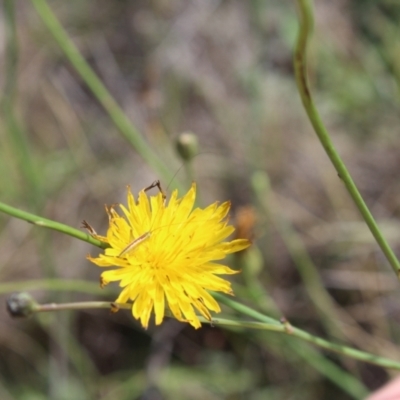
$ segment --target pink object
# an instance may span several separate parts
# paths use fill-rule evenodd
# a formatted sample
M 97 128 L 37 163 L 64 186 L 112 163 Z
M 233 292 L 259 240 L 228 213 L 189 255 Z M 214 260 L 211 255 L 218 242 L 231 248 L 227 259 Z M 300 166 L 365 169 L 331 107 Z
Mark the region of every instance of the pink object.
M 364 400 L 400 400 L 400 376 L 399 376 L 394 379 L 375 392 L 369 396 Z

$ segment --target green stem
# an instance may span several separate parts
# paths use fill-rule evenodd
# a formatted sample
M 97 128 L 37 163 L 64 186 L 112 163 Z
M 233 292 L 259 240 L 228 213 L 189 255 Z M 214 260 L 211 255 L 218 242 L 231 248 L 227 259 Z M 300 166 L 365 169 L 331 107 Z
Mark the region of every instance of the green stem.
M 115 295 L 114 290 L 110 288 L 101 289 L 98 284 L 90 282 L 79 280 L 45 279 L 40 280 L 34 280 L 4 283 L 0 283 L 0 294 L 38 290 L 71 291 L 76 291 L 88 294 L 100 295 Z M 353 378 L 324 358 L 315 350 L 304 345 L 299 347 L 295 342 L 291 341 L 287 344 L 292 348 L 293 352 L 306 359 L 319 371 L 325 374 L 330 380 L 334 376 L 341 375 L 339 380 L 332 379 L 340 386 L 344 386 L 345 390 L 356 391 L 357 382 L 353 380 L 350 388 L 346 386 L 343 382 L 347 382 Z M 247 328 L 260 330 L 270 328 L 267 330 L 281 332 L 283 325 L 272 318 L 270 323 L 261 322 L 239 321 L 234 321 L 218 318 L 210 322 L 199 316 L 203 323 L 210 323 L 217 325 L 239 329 Z M 111 302 L 90 302 L 83 306 L 77 305 L 82 309 L 86 309 L 89 304 L 94 304 L 94 308 L 110 308 Z M 55 311 L 54 305 L 52 308 L 46 307 L 42 311 Z M 328 373 L 328 369 L 335 369 L 335 374 Z M 166 316 L 174 317 L 172 314 L 166 310 Z M 290 326 L 286 324 L 286 331 L 290 330 Z M 131 305 L 119 308 L 130 308 Z M 310 353 L 314 352 L 311 360 Z M 58 310 L 67 308 L 64 306 Z
M 104 249 L 105 248 L 109 247 L 108 244 L 95 239 L 87 233 L 58 222 L 35 215 L 18 209 L 0 202 L 0 212 L 8 214 L 12 216 L 26 221 L 38 226 L 47 228 L 58 231 L 86 242 Z
M 70 39 L 45 0 L 31 0 L 33 5 L 44 23 L 66 56 L 83 80 L 106 111 L 114 123 L 117 128 L 143 158 L 156 172 L 161 177 L 166 181 L 170 180 L 171 175 L 168 169 L 155 153 L 151 149 L 138 131 L 133 125 L 124 112 L 100 80 Z
M 274 331 L 287 334 L 311 343 L 317 346 L 333 352 L 339 353 L 352 358 L 387 368 L 390 368 L 400 370 L 400 362 L 395 361 L 355 349 L 350 347 L 338 344 L 332 343 L 322 338 L 313 335 L 294 327 L 287 322 L 280 322 L 274 319 L 264 315 L 219 293 L 212 293 L 216 300 L 226 305 L 239 313 L 246 315 L 256 320 L 265 324 L 265 329 L 271 325 L 274 325 Z
M 199 319 L 204 323 L 215 325 L 271 331 L 292 336 L 307 341 L 325 349 L 345 355 L 349 357 L 373 364 L 388 368 L 400 370 L 400 362 L 393 361 L 385 358 L 351 348 L 343 345 L 335 344 L 294 327 L 288 321 L 278 321 L 262 314 L 246 306 L 236 302 L 218 293 L 214 293 L 214 297 L 240 313 L 247 315 L 258 321 L 237 321 L 218 318 L 211 321 L 199 316 Z M 118 309 L 129 309 L 133 306 L 128 303 L 118 303 L 99 301 L 92 301 L 88 302 L 62 303 L 37 304 L 35 302 L 31 309 L 32 312 L 46 312 L 68 310 L 77 310 L 99 308 L 109 308 L 112 304 Z M 165 314 L 170 315 L 168 311 Z
M 313 25 L 313 13 L 311 0 L 298 0 L 300 15 L 300 26 L 294 58 L 294 67 L 298 89 L 305 109 L 315 131 L 324 149 L 345 185 L 346 188 L 352 198 L 378 244 L 398 277 L 400 279 L 400 263 L 390 246 L 382 234 L 378 226 L 355 184 L 349 172 L 334 146 L 328 132 L 323 123 L 312 98 L 309 86 L 307 74 L 307 46 Z
M 88 302 L 82 302 L 60 303 L 50 303 L 38 305 L 35 306 L 33 311 L 37 313 L 38 312 L 49 312 L 71 310 L 77 310 L 96 309 L 103 308 L 110 309 L 111 305 L 115 305 L 119 309 L 131 309 L 133 305 L 126 303 L 118 303 L 95 301 L 90 301 Z
M 111 295 L 115 294 L 113 288 L 101 288 L 98 283 L 81 280 L 50 279 L 49 279 L 40 279 L 36 280 L 19 281 L 0 283 L 0 294 L 5 294 L 15 292 L 30 291 L 41 290 L 62 292 L 69 292 L 73 291 L 87 294 L 100 295 Z
M 16 5 L 14 0 L 6 0 L 4 3 L 4 21 L 5 31 L 6 49 L 4 61 L 5 67 L 4 87 L 2 95 L 2 105 L 3 117 L 6 127 L 5 132 L 8 136 L 12 148 L 13 154 L 11 158 L 15 160 L 17 168 L 21 171 L 24 182 L 23 187 L 27 197 L 34 208 L 38 208 L 40 201 L 39 176 L 36 169 L 33 156 L 34 152 L 29 140 L 27 132 L 19 121 L 16 111 L 17 83 L 18 59 L 18 46 L 15 10 Z

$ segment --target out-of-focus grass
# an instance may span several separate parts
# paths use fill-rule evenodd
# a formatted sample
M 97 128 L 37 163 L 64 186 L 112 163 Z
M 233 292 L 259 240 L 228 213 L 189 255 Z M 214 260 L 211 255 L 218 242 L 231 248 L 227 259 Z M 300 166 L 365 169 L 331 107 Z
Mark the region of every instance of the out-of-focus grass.
M 398 355 L 398 297 L 391 272 L 358 215 L 313 134 L 301 106 L 292 73 L 291 54 L 296 27 L 294 4 L 277 1 L 116 2 L 83 0 L 78 2 L 52 1 L 50 5 L 78 49 L 160 161 L 173 172 L 182 164 L 171 148 L 178 134 L 188 130 L 198 133 L 202 153 L 194 161 L 194 172 L 204 202 L 231 199 L 234 207 L 253 204 L 257 218 L 253 255 L 261 268 L 237 277 L 237 297 L 254 305 L 257 292 L 259 309 L 280 315 L 308 331 L 392 357 Z M 335 364 L 372 390 L 388 379 L 388 372 L 338 356 L 328 356 L 298 342 L 306 356 L 301 360 L 289 344 L 275 335 L 228 332 L 206 327 L 199 331 L 167 324 L 144 333 L 126 312 L 111 316 L 106 312 L 48 315 L 26 320 L 12 320 L 0 310 L 0 395 L 2 399 L 89 399 L 136 398 L 145 392 L 150 396 L 159 390 L 168 398 L 212 399 L 229 398 L 286 398 L 328 399 L 361 397 L 362 390 L 335 385 Z M 77 227 L 84 218 L 103 231 L 107 220 L 102 205 L 124 201 L 126 184 L 137 191 L 159 177 L 135 151 L 61 51 L 30 2 L 5 2 L 2 24 L 7 33 L 1 46 L 2 110 L 0 122 L 0 147 L 1 201 Z M 311 50 L 311 80 L 322 115 L 356 181 L 389 240 L 394 244 L 399 232 L 398 133 L 398 68 L 396 61 L 397 35 L 392 34 L 400 7 L 388 2 L 341 2 L 316 2 L 316 33 Z M 85 255 L 96 250 L 77 240 L 0 215 L 0 283 L 52 278 L 98 282 L 98 270 L 86 262 Z M 79 292 L 35 291 L 41 301 L 69 301 L 94 298 L 90 283 Z M 274 200 L 257 201 L 251 183 L 255 171 L 267 171 Z M 324 319 L 317 310 L 329 298 L 335 314 L 324 308 Z M 312 265 L 320 279 L 304 275 Z M 182 170 L 170 186 L 184 179 Z M 150 346 L 161 336 L 164 346 Z M 301 247 L 290 250 L 294 239 Z M 103 298 L 114 299 L 107 291 Z M 303 263 L 303 273 L 295 268 Z M 326 360 L 325 367 L 315 366 Z

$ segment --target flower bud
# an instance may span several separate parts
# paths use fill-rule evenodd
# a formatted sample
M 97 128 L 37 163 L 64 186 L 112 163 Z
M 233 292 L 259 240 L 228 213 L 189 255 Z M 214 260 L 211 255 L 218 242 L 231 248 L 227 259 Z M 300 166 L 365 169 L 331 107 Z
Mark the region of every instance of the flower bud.
M 36 311 L 37 305 L 36 301 L 26 292 L 20 293 L 13 293 L 7 300 L 7 310 L 9 314 L 13 317 L 26 317 L 30 315 Z
M 197 135 L 191 132 L 185 132 L 180 134 L 176 142 L 176 148 L 181 158 L 185 161 L 190 161 L 197 155 L 198 151 L 198 140 Z

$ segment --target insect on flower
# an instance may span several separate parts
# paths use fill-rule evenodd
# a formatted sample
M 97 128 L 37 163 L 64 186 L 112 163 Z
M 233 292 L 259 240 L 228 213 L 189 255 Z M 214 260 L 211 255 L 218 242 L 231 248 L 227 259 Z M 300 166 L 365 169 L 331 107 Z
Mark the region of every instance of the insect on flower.
M 90 225 L 84 221 L 84 226 L 93 237 L 110 245 L 105 251 L 96 258 L 88 256 L 89 260 L 101 267 L 114 267 L 101 274 L 102 286 L 117 280 L 122 290 L 115 303 L 125 303 L 132 302 L 132 314 L 146 329 L 153 310 L 157 326 L 162 323 L 167 306 L 176 319 L 189 323 L 196 328 L 200 328 L 199 314 L 211 321 L 211 312 L 220 312 L 220 306 L 208 291 L 217 291 L 233 295 L 230 282 L 218 276 L 238 273 L 228 267 L 215 261 L 223 259 L 228 254 L 240 251 L 248 247 L 251 243 L 246 239 L 238 239 L 223 242 L 235 229 L 230 225 L 227 217 L 230 207 L 230 202 L 214 203 L 205 208 L 193 208 L 196 196 L 196 186 L 194 182 L 186 194 L 179 199 L 175 189 L 166 205 L 166 196 L 158 180 L 148 187 L 140 191 L 137 202 L 128 187 L 127 206 L 119 205 L 123 215 L 118 214 L 114 206 L 106 207 L 109 218 L 109 226 L 106 236 L 99 236 Z M 148 196 L 147 191 L 157 186 L 160 192 L 153 196 Z
M 146 232 L 140 236 L 135 239 L 123 249 L 119 255 L 119 257 L 121 257 L 126 254 L 128 253 L 138 245 L 145 240 L 151 235 L 151 230 L 147 231 L 149 232 Z M 166 195 L 162 188 L 159 180 L 155 181 L 151 185 L 144 189 L 145 192 L 155 187 L 157 187 L 163 198 L 164 204 L 166 199 Z

